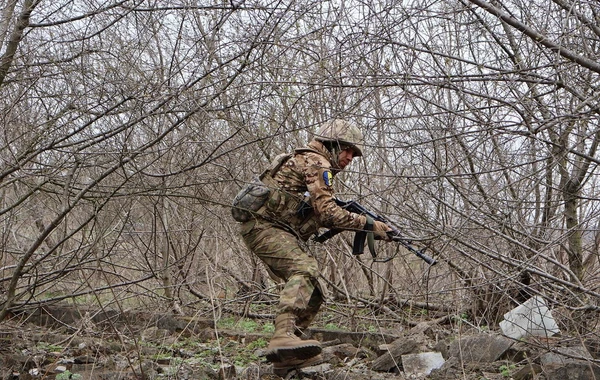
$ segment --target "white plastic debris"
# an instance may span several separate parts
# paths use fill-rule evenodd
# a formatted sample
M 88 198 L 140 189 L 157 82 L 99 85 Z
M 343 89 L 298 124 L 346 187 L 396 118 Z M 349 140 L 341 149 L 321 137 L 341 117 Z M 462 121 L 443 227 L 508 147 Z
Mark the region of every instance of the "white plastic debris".
M 409 354 L 401 356 L 404 372 L 408 374 L 414 374 L 429 375 L 433 369 L 439 369 L 445 362 L 441 353 L 437 352 L 424 352 L 426 353 Z
M 550 337 L 560 332 L 560 331 L 554 319 L 543 298 L 539 296 L 534 296 L 521 305 L 515 308 L 504 315 L 504 320 L 500 323 L 500 327 L 504 335 L 511 338 L 518 339 L 528 336 L 533 336 Z

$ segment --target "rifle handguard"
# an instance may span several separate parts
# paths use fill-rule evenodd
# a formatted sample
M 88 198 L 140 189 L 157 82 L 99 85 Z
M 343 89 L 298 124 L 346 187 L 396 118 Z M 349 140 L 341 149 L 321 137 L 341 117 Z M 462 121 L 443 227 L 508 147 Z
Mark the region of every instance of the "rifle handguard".
M 353 255 L 361 255 L 364 251 L 365 240 L 374 259 L 376 258 L 376 254 L 374 246 L 374 239 L 373 227 L 375 219 L 388 225 L 393 230 L 386 232 L 391 241 L 400 243 L 401 245 L 431 266 L 436 264 L 437 260 L 425 254 L 425 248 L 418 250 L 412 246 L 412 242 L 408 239 L 403 238 L 399 230 L 389 223 L 387 219 L 370 211 L 355 201 L 345 201 L 335 198 L 334 199 L 337 205 L 346 210 L 353 213 L 367 216 L 367 221 L 363 230 L 357 231 L 355 237 L 353 245 Z M 341 232 L 343 230 L 335 229 L 331 229 L 326 232 L 315 237 L 316 242 L 323 242 Z M 392 259 L 393 257 L 382 260 L 375 260 L 381 262 L 386 262 Z

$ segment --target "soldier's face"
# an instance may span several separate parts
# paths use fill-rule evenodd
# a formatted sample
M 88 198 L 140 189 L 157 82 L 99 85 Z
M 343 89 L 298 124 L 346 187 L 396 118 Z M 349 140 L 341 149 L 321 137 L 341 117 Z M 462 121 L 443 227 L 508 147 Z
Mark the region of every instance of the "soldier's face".
M 351 148 L 347 148 L 343 150 L 338 154 L 338 164 L 340 168 L 340 169 L 344 169 L 346 166 L 350 164 L 354 156 L 354 150 Z

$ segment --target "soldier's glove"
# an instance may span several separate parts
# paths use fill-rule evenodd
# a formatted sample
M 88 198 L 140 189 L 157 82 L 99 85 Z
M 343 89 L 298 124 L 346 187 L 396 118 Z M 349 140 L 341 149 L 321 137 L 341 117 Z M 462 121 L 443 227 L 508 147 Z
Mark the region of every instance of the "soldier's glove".
M 373 231 L 376 240 L 392 241 L 391 235 L 387 233 L 393 230 L 386 224 L 382 222 L 375 220 L 373 223 Z

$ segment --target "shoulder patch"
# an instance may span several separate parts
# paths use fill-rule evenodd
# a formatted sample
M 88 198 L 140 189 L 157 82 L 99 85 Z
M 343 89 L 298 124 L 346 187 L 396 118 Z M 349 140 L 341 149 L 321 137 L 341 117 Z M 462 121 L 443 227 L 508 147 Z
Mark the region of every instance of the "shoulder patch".
M 323 178 L 325 185 L 331 187 L 333 182 L 333 177 L 330 171 L 327 170 L 323 172 Z

